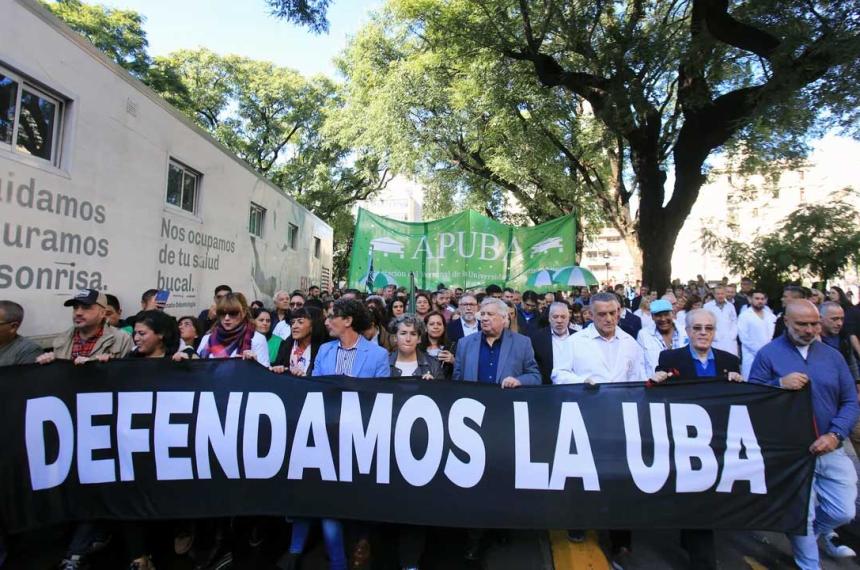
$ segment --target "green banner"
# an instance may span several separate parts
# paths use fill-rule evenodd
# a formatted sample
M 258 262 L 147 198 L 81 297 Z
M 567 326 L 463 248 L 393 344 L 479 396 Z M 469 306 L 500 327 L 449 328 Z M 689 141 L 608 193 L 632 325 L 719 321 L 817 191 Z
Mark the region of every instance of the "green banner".
M 364 291 L 368 289 L 368 278 L 370 271 L 374 291 L 391 284 L 408 287 L 410 272 L 414 272 L 417 288 L 435 289 L 440 282 L 449 287 L 481 287 L 492 283 L 521 290 L 552 291 L 576 285 L 597 284 L 592 275 L 575 266 L 575 220 L 572 214 L 532 227 L 513 227 L 498 222 L 471 210 L 430 222 L 411 223 L 394 220 L 360 209 L 356 225 L 347 286 Z

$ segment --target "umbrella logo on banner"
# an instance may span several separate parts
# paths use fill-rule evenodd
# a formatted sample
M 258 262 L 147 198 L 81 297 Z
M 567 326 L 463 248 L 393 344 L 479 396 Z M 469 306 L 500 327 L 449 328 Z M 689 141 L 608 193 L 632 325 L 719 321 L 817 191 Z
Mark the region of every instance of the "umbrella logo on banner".
M 563 243 L 561 237 L 550 237 L 536 244 L 531 247 L 531 254 L 536 255 L 547 252 L 552 249 L 556 249 L 560 252 L 563 252 Z
M 370 243 L 371 251 L 384 253 L 383 254 L 387 257 L 389 253 L 398 254 L 400 258 L 404 258 L 405 248 L 404 244 L 390 237 L 383 237 L 374 239 Z
M 574 286 L 584 286 L 599 285 L 598 281 L 592 273 L 583 267 L 575 266 L 569 266 L 559 269 L 554 276 L 554 283 L 561 285 Z
M 554 273 L 552 270 L 542 269 L 528 275 L 527 282 L 527 286 L 534 288 L 549 286 L 554 283 L 553 276 L 554 278 Z
M 372 281 L 369 281 L 369 273 L 365 273 L 356 283 L 356 287 L 358 288 L 372 284 L 371 290 L 375 290 L 383 288 L 389 285 L 399 286 L 399 285 L 395 277 L 388 273 L 376 271 L 374 271 L 372 277 Z

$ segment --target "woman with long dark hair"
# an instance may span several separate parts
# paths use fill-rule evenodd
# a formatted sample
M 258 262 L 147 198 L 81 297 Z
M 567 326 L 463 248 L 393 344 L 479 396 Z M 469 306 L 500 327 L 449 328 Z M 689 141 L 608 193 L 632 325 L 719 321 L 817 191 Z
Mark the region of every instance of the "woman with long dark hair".
M 179 337 L 176 319 L 160 310 L 150 310 L 138 313 L 133 330 L 133 339 L 135 347 L 130 356 L 135 357 L 158 358 L 171 358 L 179 349 Z
M 178 318 L 178 328 L 180 340 L 179 351 L 183 351 L 195 356 L 203 335 L 202 327 L 199 320 L 196 317 L 189 315 Z
M 283 341 L 279 336 L 273 334 L 272 313 L 270 310 L 263 308 L 252 308 L 251 313 L 252 319 L 254 323 L 256 331 L 264 336 L 267 340 L 267 344 L 270 362 L 275 358 Z
M 432 311 L 424 317 L 425 331 L 420 347 L 429 356 L 439 361 L 442 366 L 446 378 L 450 378 L 453 372 L 453 367 L 455 360 L 454 348 L 450 343 L 447 334 L 447 329 L 444 315 L 438 311 Z
M 328 333 L 325 327 L 323 312 L 316 307 L 306 306 L 293 312 L 291 319 L 291 336 L 282 343 L 277 354 L 272 362 L 272 371 L 279 374 L 289 373 L 294 376 L 311 376 L 315 357 L 321 344 L 328 340 Z

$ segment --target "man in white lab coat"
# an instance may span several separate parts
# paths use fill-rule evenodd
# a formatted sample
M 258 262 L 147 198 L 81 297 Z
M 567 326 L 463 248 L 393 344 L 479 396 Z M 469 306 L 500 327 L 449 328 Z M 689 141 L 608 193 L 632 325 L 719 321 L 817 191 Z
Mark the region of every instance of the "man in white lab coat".
M 713 343 L 713 347 L 730 353 L 736 356 L 738 355 L 738 348 L 737 341 L 738 337 L 737 314 L 734 304 L 727 300 L 727 293 L 724 285 L 718 285 L 714 290 L 714 295 L 715 299 L 706 303 L 703 308 L 708 310 L 714 314 L 717 321 L 716 337 Z
M 744 379 L 749 378 L 749 374 L 756 355 L 763 346 L 770 342 L 773 337 L 776 317 L 767 305 L 767 296 L 762 290 L 754 290 L 750 295 L 751 302 L 750 307 L 743 311 L 738 319 L 738 333 L 742 349 L 742 375 Z

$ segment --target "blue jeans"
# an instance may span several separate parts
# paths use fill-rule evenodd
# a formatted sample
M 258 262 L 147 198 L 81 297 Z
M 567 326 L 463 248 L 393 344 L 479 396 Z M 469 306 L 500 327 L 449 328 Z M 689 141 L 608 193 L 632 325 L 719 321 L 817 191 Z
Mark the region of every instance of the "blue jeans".
M 332 519 L 321 519 L 324 542 L 328 557 L 330 570 L 346 570 L 346 559 L 342 526 L 340 521 Z M 289 552 L 295 554 L 301 554 L 304 549 L 308 536 L 312 519 L 293 519 L 291 542 Z
M 845 449 L 841 447 L 817 458 L 813 479 L 808 522 L 806 535 L 788 536 L 791 542 L 796 563 L 801 570 L 820 570 L 819 553 L 817 540 L 818 536 L 828 533 L 837 528 L 850 522 L 854 518 L 858 476 L 852 461 L 846 454 Z

